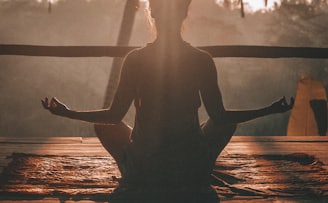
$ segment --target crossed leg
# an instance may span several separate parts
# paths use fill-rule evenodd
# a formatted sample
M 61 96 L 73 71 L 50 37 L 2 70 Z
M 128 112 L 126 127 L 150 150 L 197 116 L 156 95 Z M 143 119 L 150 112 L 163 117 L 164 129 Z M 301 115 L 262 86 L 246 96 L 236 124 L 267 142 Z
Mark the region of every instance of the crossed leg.
M 125 150 L 131 142 L 130 137 L 132 130 L 132 128 L 123 122 L 116 125 L 94 125 L 95 130 L 98 137 L 100 141 L 103 146 L 111 155 L 117 163 L 120 170 L 122 169 L 122 162 L 124 155 Z M 211 153 L 211 158 L 210 162 L 212 167 L 214 167 L 217 158 L 225 147 L 228 144 L 236 129 L 236 124 L 225 124 L 227 125 L 214 124 L 212 120 L 209 119 L 201 125 L 202 131 L 207 140 L 208 141 Z
M 116 125 L 95 125 L 95 130 L 98 137 L 100 141 L 104 147 L 113 157 L 116 161 L 121 172 L 123 171 L 123 163 L 122 163 L 125 151 L 128 145 L 131 143 L 130 136 L 132 128 L 122 122 Z M 208 141 L 211 153 L 211 160 L 208 161 L 213 169 L 216 159 L 227 144 L 230 140 L 236 128 L 236 124 L 224 125 L 216 125 L 209 119 L 208 121 L 201 125 L 202 130 L 204 135 Z M 129 195 L 124 193 L 120 194 L 119 191 L 117 194 L 111 197 L 113 202 L 119 202 L 125 202 L 125 198 L 124 194 Z M 208 202 L 214 202 L 216 203 L 220 202 L 215 192 L 209 193 L 207 198 L 209 198 Z M 123 198 L 123 201 L 119 198 Z M 139 202 L 144 202 L 143 200 Z
M 112 125 L 107 125 L 95 124 L 94 126 L 96 134 L 104 148 L 106 149 L 115 160 L 117 164 L 120 171 L 122 172 L 122 162 L 124 155 L 125 150 L 127 147 L 131 142 L 130 137 L 132 130 L 132 128 L 123 122 L 118 123 L 120 124 Z
M 210 162 L 212 169 L 214 166 L 217 158 L 229 142 L 235 131 L 237 126 L 236 124 L 224 124 L 226 125 L 214 124 L 214 122 L 210 119 L 207 120 L 207 121 L 201 124 L 201 128 L 204 135 L 209 144 L 211 156 L 211 158 Z

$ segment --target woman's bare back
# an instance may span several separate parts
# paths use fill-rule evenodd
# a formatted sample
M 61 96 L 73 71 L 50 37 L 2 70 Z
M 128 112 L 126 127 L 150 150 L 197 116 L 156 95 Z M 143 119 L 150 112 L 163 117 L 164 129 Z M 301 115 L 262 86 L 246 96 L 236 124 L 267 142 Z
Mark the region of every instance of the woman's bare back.
M 153 44 L 149 44 L 144 48 L 134 52 L 126 60 L 126 70 L 123 70 L 122 74 L 127 73 L 135 85 L 136 89 L 134 102 L 136 109 L 136 120 L 134 133 L 132 138 L 135 140 L 142 136 L 143 138 L 167 136 L 183 136 L 183 132 L 194 131 L 199 129 L 198 112 L 201 102 L 200 97 L 200 90 L 204 79 L 204 65 L 207 59 L 211 59 L 208 55 L 184 42 L 173 45 L 169 49 Z

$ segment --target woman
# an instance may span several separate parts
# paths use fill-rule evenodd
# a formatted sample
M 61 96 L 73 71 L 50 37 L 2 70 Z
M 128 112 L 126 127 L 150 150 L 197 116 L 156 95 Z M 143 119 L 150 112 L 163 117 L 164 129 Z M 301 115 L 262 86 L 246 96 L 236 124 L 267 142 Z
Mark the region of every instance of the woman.
M 282 113 L 291 109 L 293 105 L 293 99 L 289 105 L 284 98 L 267 107 L 261 109 L 245 111 L 228 111 L 224 108 L 220 91 L 218 85 L 216 68 L 212 58 L 209 54 L 191 46 L 181 38 L 181 26 L 188 13 L 188 8 L 191 0 L 150 0 L 151 16 L 154 20 L 157 32 L 157 37 L 154 42 L 141 49 L 134 50 L 126 56 L 122 68 L 119 85 L 112 104 L 110 108 L 93 111 L 73 111 L 53 97 L 49 103 L 47 97 L 42 102 L 43 106 L 53 114 L 69 118 L 100 124 L 111 124 L 105 126 L 96 124 L 96 129 L 101 142 L 117 162 L 122 174 L 120 185 L 112 197 L 112 202 L 130 202 L 123 199 L 129 196 L 139 200 L 144 203 L 146 199 L 156 198 L 148 202 L 191 202 L 218 202 L 217 196 L 210 188 L 209 177 L 217 157 L 229 141 L 235 130 L 236 124 L 273 113 Z M 133 129 L 121 122 L 133 101 L 136 109 L 135 124 Z M 198 110 L 202 101 L 209 116 L 208 121 L 200 126 L 198 116 Z M 103 132 L 108 132 L 105 136 Z

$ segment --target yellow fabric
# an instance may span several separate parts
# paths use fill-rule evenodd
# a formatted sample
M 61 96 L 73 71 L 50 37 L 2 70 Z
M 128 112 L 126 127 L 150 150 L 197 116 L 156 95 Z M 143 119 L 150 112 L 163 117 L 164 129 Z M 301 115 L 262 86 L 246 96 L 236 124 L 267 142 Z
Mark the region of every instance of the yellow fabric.
M 314 99 L 326 100 L 327 102 L 327 97 L 325 89 L 321 81 L 314 80 L 308 77 L 303 78 L 299 81 L 295 100 L 295 104 L 290 116 L 288 126 L 287 132 L 287 136 L 313 136 L 318 135 L 318 128 L 315 119 L 313 111 L 310 105 L 310 101 Z M 325 134 L 328 135 L 328 133 Z

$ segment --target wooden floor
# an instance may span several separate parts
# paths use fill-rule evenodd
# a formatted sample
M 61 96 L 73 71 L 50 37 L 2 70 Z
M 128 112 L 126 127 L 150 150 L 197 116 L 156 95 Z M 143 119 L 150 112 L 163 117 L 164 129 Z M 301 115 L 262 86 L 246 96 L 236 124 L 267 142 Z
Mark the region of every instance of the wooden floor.
M 267 136 L 263 137 L 245 136 L 234 136 L 232 140 L 222 154 L 237 154 L 260 155 L 265 155 L 299 153 L 304 153 L 313 155 L 321 161 L 323 162 L 323 166 L 328 172 L 328 136 L 312 136 Z M 72 156 L 77 155 L 81 156 L 85 155 L 104 156 L 108 155 L 99 142 L 97 138 L 93 137 L 52 137 L 48 138 L 36 137 L 32 138 L 12 137 L 0 137 L 0 174 L 11 159 L 5 159 L 13 153 L 27 153 L 43 155 L 68 155 Z M 318 202 L 310 199 L 305 200 L 293 199 L 250 197 L 235 197 L 233 198 L 222 198 L 222 202 L 229 202 L 233 203 L 242 202 L 257 202 L 261 203 L 276 202 L 274 203 Z M 0 203 L 16 203 L 34 202 L 38 203 L 43 202 L 48 202 L 52 203 L 57 202 L 61 202 L 57 199 L 44 199 L 40 200 L 0 200 Z M 81 200 L 79 203 L 89 203 L 94 201 Z M 328 202 L 328 197 L 321 201 L 319 202 Z M 73 201 L 65 201 L 68 203 L 75 202 Z

